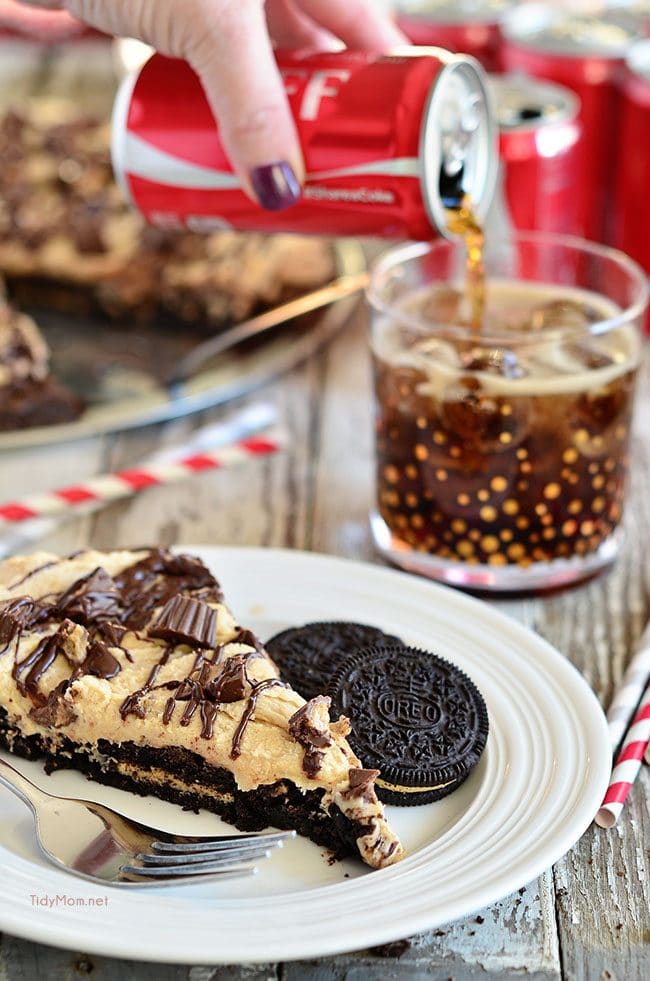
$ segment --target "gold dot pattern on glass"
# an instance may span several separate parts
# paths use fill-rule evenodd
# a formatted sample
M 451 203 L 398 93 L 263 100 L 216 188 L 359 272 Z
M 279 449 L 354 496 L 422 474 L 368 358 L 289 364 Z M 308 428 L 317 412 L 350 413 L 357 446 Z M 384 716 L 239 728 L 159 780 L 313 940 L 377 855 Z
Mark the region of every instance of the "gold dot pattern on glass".
M 468 383 L 465 398 L 455 390 L 453 405 L 424 394 L 426 377 L 414 368 L 387 366 L 376 360 L 378 404 L 377 450 L 379 511 L 393 533 L 407 547 L 466 563 L 529 565 L 536 562 L 592 553 L 613 531 L 620 519 L 626 473 L 631 403 L 631 375 L 622 375 L 603 392 L 530 397 L 485 395 Z

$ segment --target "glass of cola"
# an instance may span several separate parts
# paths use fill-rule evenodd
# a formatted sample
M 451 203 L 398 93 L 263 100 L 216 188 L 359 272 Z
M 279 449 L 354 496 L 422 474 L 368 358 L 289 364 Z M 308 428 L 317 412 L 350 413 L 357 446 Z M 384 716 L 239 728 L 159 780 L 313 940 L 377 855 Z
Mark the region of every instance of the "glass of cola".
M 409 570 L 462 587 L 498 591 L 533 591 L 565 585 L 589 577 L 613 561 L 618 551 L 627 474 L 634 389 L 641 353 L 641 324 L 647 302 L 647 279 L 639 267 L 620 252 L 572 238 L 523 232 L 510 238 L 487 243 L 485 303 L 481 324 L 477 327 L 465 277 L 463 244 L 443 239 L 399 246 L 383 256 L 375 266 L 368 292 L 375 391 L 377 500 L 370 520 L 375 544 L 385 557 Z

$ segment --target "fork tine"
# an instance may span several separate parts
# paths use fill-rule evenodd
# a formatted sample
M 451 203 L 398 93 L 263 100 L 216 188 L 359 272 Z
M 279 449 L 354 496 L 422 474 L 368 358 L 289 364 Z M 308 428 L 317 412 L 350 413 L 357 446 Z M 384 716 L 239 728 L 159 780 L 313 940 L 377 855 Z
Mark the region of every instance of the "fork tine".
M 268 847 L 281 846 L 285 840 L 295 837 L 295 831 L 279 831 L 281 832 L 247 834 L 227 836 L 215 838 L 208 838 L 198 841 L 153 841 L 151 847 L 153 852 L 164 853 L 186 854 L 226 850 L 232 847 L 257 846 L 262 843 Z
M 179 885 L 193 881 L 214 881 L 232 878 L 254 876 L 258 870 L 253 866 L 244 865 L 231 868 L 221 868 L 212 872 L 207 872 L 203 875 L 197 874 L 195 871 L 189 874 L 182 874 L 161 869 L 156 870 L 131 866 L 124 866 L 119 869 L 123 878 L 122 880 L 136 885 L 159 880 L 161 885 L 170 881 Z
M 228 872 L 240 872 L 244 873 L 254 868 L 251 864 L 233 864 L 229 862 L 218 861 L 170 866 L 136 866 L 126 865 L 120 867 L 120 873 L 148 877 L 165 878 L 170 879 L 182 876 L 193 876 L 198 878 L 202 875 L 221 871 Z
M 166 855 L 144 853 L 136 854 L 135 859 L 150 867 L 154 866 L 164 868 L 171 868 L 186 865 L 193 865 L 209 864 L 226 866 L 240 861 L 252 862 L 260 858 L 267 858 L 270 854 L 270 849 L 263 845 L 259 845 L 255 848 L 233 849 L 226 851 L 207 852 L 185 855 L 164 854 Z

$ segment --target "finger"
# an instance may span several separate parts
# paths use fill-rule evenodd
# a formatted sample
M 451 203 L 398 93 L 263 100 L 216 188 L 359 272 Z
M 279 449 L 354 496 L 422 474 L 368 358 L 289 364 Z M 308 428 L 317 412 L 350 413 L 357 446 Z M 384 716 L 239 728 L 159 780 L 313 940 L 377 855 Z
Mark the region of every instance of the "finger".
M 186 56 L 201 78 L 208 100 L 217 120 L 224 147 L 247 192 L 268 210 L 278 210 L 297 202 L 304 173 L 304 166 L 296 130 L 266 27 L 263 2 L 259 2 L 214 4 L 208 1 L 199 5 L 201 23 L 188 33 Z
M 338 37 L 350 47 L 367 50 L 386 51 L 393 47 L 409 43 L 405 36 L 377 6 L 372 0 L 299 0 L 300 7 L 319 24 Z
M 292 0 L 267 0 L 266 7 L 266 17 L 270 35 L 276 48 L 295 50 L 317 50 L 324 51 L 335 50 L 340 47 L 340 42 L 336 40 L 332 34 L 315 24 L 312 20 L 302 13 Z

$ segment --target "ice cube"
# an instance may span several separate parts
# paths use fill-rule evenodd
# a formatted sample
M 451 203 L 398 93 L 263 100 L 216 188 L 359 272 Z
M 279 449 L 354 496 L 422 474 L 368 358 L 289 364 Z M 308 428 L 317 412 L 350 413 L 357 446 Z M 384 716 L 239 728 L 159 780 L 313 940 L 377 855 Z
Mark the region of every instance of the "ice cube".
M 529 318 L 529 328 L 536 331 L 549 329 L 574 328 L 587 327 L 601 319 L 601 313 L 591 305 L 565 298 L 549 301 L 532 309 Z
M 568 353 L 578 362 L 587 369 L 592 370 L 608 367 L 614 364 L 615 360 L 611 355 L 595 342 L 591 342 L 587 339 L 565 345 Z
M 441 414 L 444 428 L 461 443 L 465 450 L 483 455 L 511 451 L 521 443 L 528 433 L 530 414 L 530 400 L 522 397 L 512 400 L 483 390 L 478 379 L 473 376 L 463 376 L 445 390 Z
M 536 345 L 530 356 L 531 367 L 545 376 L 551 376 L 556 374 L 571 375 L 579 375 L 586 371 L 594 371 L 608 367 L 614 363 L 612 356 L 595 340 L 587 338 L 576 341 L 553 341 L 552 343 Z
M 439 286 L 431 290 L 421 302 L 418 313 L 425 321 L 438 324 L 455 324 L 463 326 L 471 326 L 471 320 L 465 296 L 461 291 L 449 286 Z
M 499 347 L 490 349 L 474 348 L 465 355 L 463 359 L 464 367 L 469 370 L 483 372 L 511 379 L 523 378 L 527 373 L 514 351 Z

